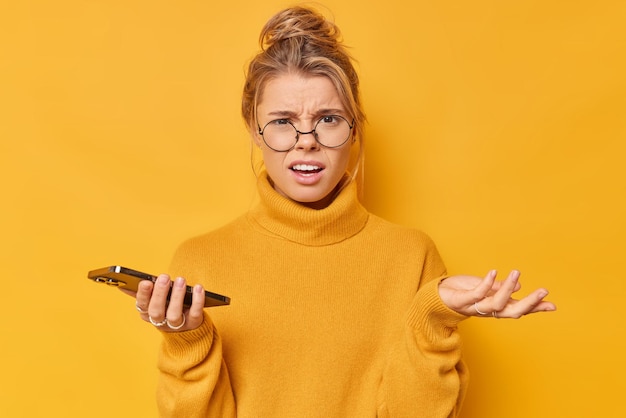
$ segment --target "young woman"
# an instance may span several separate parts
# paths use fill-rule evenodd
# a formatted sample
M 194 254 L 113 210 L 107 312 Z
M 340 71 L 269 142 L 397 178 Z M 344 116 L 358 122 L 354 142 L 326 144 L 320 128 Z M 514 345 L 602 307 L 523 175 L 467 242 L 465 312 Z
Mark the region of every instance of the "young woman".
M 357 198 L 356 174 L 364 116 L 359 98 L 359 81 L 349 56 L 339 40 L 339 28 L 312 9 L 294 6 L 277 14 L 266 24 L 261 35 L 261 52 L 250 62 L 241 107 L 254 144 L 263 156 L 257 177 L 260 202 L 247 213 L 222 228 L 186 242 L 177 251 L 170 271 L 175 278 L 170 304 L 165 303 L 171 276 L 161 274 L 155 284 L 143 282 L 135 297 L 140 316 L 163 332 L 163 342 L 158 362 L 160 372 L 157 399 L 162 416 L 199 417 L 456 417 L 467 386 L 467 371 L 462 362 L 458 323 L 470 316 L 518 318 L 528 313 L 555 310 L 554 304 L 543 300 L 548 293 L 542 288 L 519 300 L 511 298 L 519 288 L 516 270 L 503 281 L 495 281 L 495 271 L 482 278 L 467 276 L 448 276 L 434 244 L 424 233 L 392 224 L 367 212 Z M 221 290 L 232 298 L 231 306 L 203 311 L 203 285 L 195 285 L 192 306 L 184 309 L 182 299 L 186 283 L 184 277 Z

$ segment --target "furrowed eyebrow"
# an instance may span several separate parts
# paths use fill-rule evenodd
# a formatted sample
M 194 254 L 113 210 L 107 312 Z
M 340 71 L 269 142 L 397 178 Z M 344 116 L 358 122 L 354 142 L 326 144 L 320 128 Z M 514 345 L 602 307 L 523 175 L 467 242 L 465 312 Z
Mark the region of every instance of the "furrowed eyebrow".
M 268 116 L 280 118 L 292 118 L 296 116 L 295 112 L 287 111 L 273 111 L 268 113 Z
M 345 111 L 341 109 L 330 108 L 328 109 L 320 109 L 315 112 L 315 118 L 331 115 L 339 115 L 341 116 L 345 115 Z M 268 116 L 272 117 L 281 118 L 296 118 L 296 113 L 291 111 L 285 110 L 279 110 L 273 111 L 268 113 Z
M 319 109 L 317 112 L 317 114 L 322 115 L 342 115 L 346 112 L 342 109 L 336 109 L 332 108 L 330 109 Z

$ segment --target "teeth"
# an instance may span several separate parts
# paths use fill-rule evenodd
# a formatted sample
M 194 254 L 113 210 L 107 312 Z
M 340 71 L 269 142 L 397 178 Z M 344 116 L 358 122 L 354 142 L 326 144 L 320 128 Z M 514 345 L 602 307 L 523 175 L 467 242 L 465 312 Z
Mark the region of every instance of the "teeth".
M 302 171 L 314 171 L 322 169 L 318 166 L 313 165 L 297 164 L 292 167 L 293 170 Z

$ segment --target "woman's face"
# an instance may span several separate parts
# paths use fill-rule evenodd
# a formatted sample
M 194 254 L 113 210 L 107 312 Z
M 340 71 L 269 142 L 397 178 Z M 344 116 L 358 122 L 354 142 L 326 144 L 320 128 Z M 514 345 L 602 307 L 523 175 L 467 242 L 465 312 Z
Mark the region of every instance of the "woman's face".
M 254 141 L 261 148 L 265 165 L 276 191 L 282 195 L 310 207 L 319 209 L 329 205 L 333 197 L 333 191 L 345 173 L 350 157 L 350 150 L 352 143 L 352 132 L 349 131 L 350 139 L 343 145 L 337 148 L 326 148 L 317 142 L 313 134 L 301 134 L 294 148 L 286 152 L 277 152 L 268 147 L 259 133 L 254 134 Z M 326 116 L 335 115 L 344 117 L 348 121 L 352 121 L 341 102 L 338 92 L 328 77 L 320 76 L 307 76 L 299 74 L 284 74 L 267 82 L 264 88 L 261 101 L 257 104 L 257 117 L 259 126 L 263 129 L 269 122 L 277 123 L 283 125 L 288 121 L 301 132 L 309 132 L 314 129 L 317 122 Z M 325 118 L 322 123 L 333 118 Z

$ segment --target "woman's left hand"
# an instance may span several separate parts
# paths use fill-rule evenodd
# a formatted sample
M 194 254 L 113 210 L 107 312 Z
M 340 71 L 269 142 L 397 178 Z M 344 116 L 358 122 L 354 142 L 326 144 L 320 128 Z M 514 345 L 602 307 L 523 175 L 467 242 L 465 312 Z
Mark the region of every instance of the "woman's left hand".
M 439 284 L 439 293 L 442 300 L 450 309 L 467 316 L 492 316 L 498 318 L 519 318 L 530 313 L 550 311 L 556 310 L 556 306 L 551 302 L 542 300 L 549 294 L 546 289 L 540 288 L 519 300 L 512 298 L 513 293 L 519 291 L 521 287 L 519 280 L 520 272 L 514 269 L 504 281 L 496 281 L 496 270 L 491 270 L 485 278 L 463 275 L 447 277 Z

